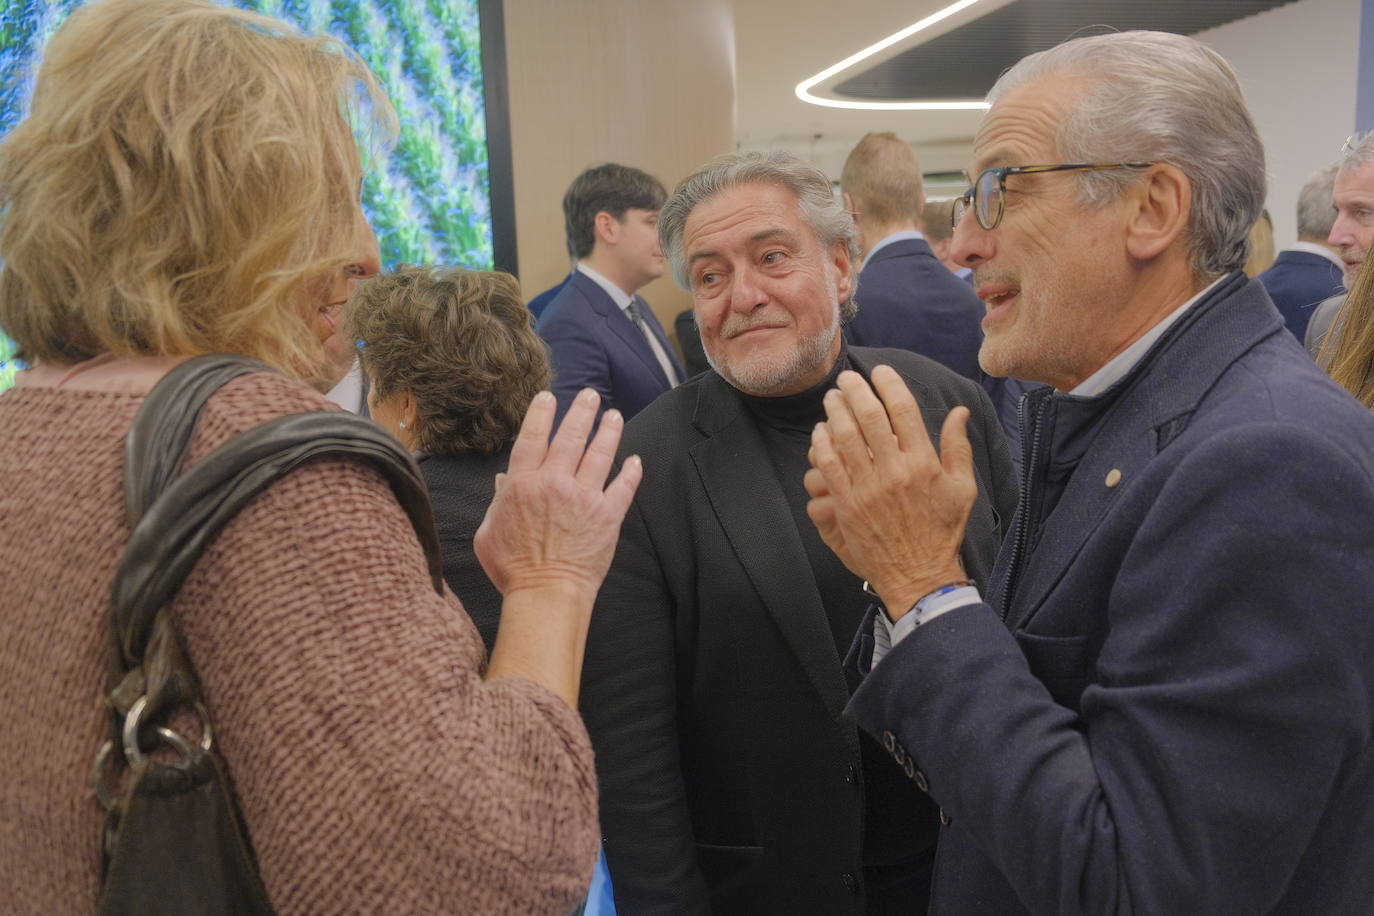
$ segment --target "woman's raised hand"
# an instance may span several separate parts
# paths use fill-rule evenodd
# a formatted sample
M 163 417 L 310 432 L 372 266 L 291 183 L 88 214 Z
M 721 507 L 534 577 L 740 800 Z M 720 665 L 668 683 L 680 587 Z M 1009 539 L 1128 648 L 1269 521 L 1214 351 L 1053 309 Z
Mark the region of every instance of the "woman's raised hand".
M 578 394 L 555 435 L 549 440 L 557 405 L 551 392 L 540 392 L 531 402 L 512 450 L 507 472 L 497 478 L 495 497 L 473 541 L 478 558 L 491 581 L 505 597 L 522 590 L 569 589 L 592 600 L 611 563 L 623 518 L 643 475 L 639 456 L 628 457 L 615 479 L 606 484 L 625 422 L 617 410 L 605 412 L 593 440 L 587 444 L 600 400 L 596 392 L 586 388 Z

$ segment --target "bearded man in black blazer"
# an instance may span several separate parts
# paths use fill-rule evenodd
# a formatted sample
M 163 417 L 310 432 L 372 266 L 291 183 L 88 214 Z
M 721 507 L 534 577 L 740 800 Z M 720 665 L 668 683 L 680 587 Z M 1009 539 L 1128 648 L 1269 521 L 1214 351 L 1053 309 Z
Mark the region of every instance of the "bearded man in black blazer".
M 823 400 L 843 368 L 867 375 L 879 362 L 893 366 L 920 400 L 925 427 L 937 437 L 947 415 L 967 413 L 979 491 L 960 552 L 967 577 L 984 582 L 1016 498 L 1016 486 L 996 417 L 981 387 L 912 352 L 848 347 L 838 329 L 842 314 L 853 309 L 853 228 L 824 175 L 786 153 L 721 156 L 684 181 L 661 210 L 660 237 L 680 283 L 691 290 L 702 341 L 713 368 L 660 397 L 628 424 L 621 453 L 642 455 L 646 475 L 599 599 L 588 640 L 581 707 L 597 753 L 604 843 L 618 910 L 625 913 L 924 913 L 938 813 L 881 747 L 840 717 L 853 687 L 840 664 L 868 603 L 863 586 L 822 543 L 806 514 L 803 481 L 812 427 L 824 415 Z

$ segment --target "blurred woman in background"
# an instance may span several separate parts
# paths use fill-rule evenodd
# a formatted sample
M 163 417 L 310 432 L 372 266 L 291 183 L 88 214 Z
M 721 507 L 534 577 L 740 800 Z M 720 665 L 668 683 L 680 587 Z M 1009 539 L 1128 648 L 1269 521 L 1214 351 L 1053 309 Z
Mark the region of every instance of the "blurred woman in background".
M 494 493 L 495 475 L 505 472 L 526 405 L 550 383 L 551 371 L 546 346 L 536 334 L 516 281 L 507 273 L 405 266 L 395 272 L 363 281 L 345 309 L 343 321 L 348 338 L 362 341 L 361 361 L 370 386 L 369 405 L 372 417 L 415 454 L 431 495 L 443 553 L 444 576 L 490 648 L 494 643 L 502 600 L 477 561 L 472 542 Z
M 1334 327 L 1317 360 L 1326 367 L 1332 378 L 1370 409 L 1374 411 L 1374 270 L 1367 263 L 1359 272 L 1334 323 Z
M 364 65 L 340 43 L 205 0 L 105 0 L 76 10 L 48 44 L 28 117 L 0 145 L 0 325 L 31 366 L 0 399 L 0 687 L 7 704 L 0 743 L 0 898 L 12 912 L 90 914 L 98 900 L 102 814 L 91 788 L 91 762 L 109 726 L 105 698 L 112 575 L 129 537 L 122 491 L 123 440 L 144 395 L 169 368 L 194 355 L 223 351 L 257 357 L 279 370 L 239 376 L 206 403 L 192 441 L 191 463 L 234 435 L 282 415 L 330 408 L 305 382 L 324 371 L 322 346 L 356 280 L 378 270 L 376 245 L 358 204 L 361 163 L 350 122 L 383 137 L 394 127 L 392 110 Z M 488 665 L 476 630 L 453 597 L 435 594 L 415 532 L 384 479 L 371 465 L 341 459 L 309 461 L 259 493 L 211 542 L 172 604 L 179 636 L 198 674 L 269 896 L 278 912 L 558 913 L 584 894 L 596 852 L 596 792 L 591 748 L 575 707 L 586 624 L 640 470 L 635 460 L 603 491 L 622 421 L 609 411 L 583 454 L 597 399 L 586 391 L 550 445 L 553 396 L 536 396 L 477 547 L 504 598 L 501 626 Z

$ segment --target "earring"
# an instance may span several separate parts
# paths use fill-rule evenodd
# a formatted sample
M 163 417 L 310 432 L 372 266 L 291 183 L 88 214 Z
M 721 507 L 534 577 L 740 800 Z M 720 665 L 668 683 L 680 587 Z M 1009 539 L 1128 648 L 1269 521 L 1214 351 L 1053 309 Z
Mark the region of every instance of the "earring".
M 403 421 L 398 421 L 398 424 L 399 428 L 404 429 L 408 429 L 407 424 Z

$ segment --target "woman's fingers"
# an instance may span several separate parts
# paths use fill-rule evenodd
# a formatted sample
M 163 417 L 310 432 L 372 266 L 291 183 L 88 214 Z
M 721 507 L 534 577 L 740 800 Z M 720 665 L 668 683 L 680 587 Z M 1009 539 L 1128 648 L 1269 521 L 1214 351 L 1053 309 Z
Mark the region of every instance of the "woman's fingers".
M 638 455 L 633 455 L 625 460 L 620 471 L 605 490 L 604 498 L 607 511 L 614 522 L 617 532 L 643 476 L 642 461 Z
M 584 388 L 577 394 L 561 422 L 549 446 L 545 463 L 574 474 L 584 453 L 587 440 L 595 423 L 600 402 L 600 395 L 592 388 Z
M 618 447 L 624 427 L 624 420 L 619 411 L 612 409 L 605 412 L 602 416 L 599 427 L 592 441 L 587 447 L 577 468 L 576 479 L 581 486 L 599 488 L 604 487 Z
M 517 473 L 540 467 L 548 448 L 549 437 L 556 410 L 556 400 L 550 391 L 541 391 L 535 395 L 528 407 L 515 441 L 508 466 L 508 473 Z

